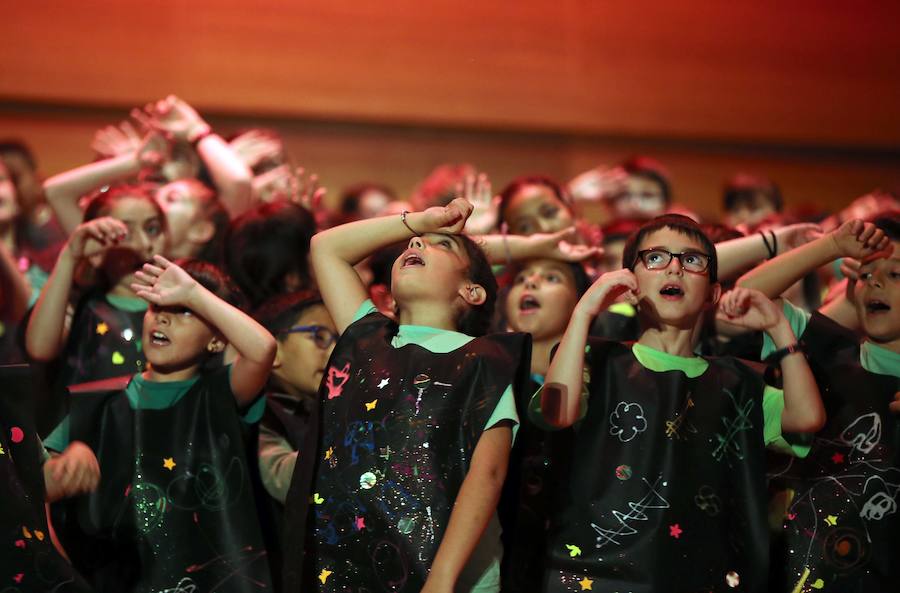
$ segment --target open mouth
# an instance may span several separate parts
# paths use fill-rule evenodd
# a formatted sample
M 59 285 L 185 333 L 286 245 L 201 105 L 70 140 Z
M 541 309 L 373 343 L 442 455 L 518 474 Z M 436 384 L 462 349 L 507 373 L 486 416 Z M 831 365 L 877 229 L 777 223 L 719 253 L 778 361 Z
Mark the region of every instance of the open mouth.
M 152 344 L 158 346 L 162 346 L 169 345 L 170 341 L 167 336 L 163 333 L 155 329 L 150 335 Z
M 411 252 L 404 255 L 402 261 L 401 267 L 404 268 L 416 266 L 425 266 L 425 262 L 419 254 L 414 252 Z
M 536 311 L 541 308 L 541 304 L 536 298 L 531 295 L 526 294 L 521 297 L 519 304 L 519 311 L 527 313 Z
M 667 299 L 679 299 L 684 296 L 684 292 L 681 286 L 674 284 L 667 284 L 659 291 L 662 296 Z
M 872 301 L 867 301 L 865 306 L 868 313 L 875 314 L 889 312 L 891 308 L 888 304 L 882 301 L 878 300 L 870 300 Z

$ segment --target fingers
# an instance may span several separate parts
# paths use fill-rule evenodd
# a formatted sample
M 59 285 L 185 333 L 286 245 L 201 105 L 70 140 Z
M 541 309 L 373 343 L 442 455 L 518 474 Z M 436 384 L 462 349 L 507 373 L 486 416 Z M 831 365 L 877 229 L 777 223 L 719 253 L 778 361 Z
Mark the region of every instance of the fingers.
M 892 413 L 896 414 L 900 414 L 900 392 L 895 393 L 894 401 L 889 404 L 889 408 Z

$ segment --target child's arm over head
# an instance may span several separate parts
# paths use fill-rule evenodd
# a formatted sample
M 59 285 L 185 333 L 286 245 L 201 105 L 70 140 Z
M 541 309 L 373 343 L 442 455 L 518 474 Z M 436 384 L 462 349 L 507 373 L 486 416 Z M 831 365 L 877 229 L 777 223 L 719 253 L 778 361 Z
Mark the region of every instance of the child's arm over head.
M 605 310 L 622 295 L 628 292 L 633 303 L 636 299 L 633 294 L 638 290 L 636 278 L 631 270 L 622 269 L 601 275 L 580 300 L 576 306 L 561 342 L 547 372 L 545 385 L 542 395 L 541 408 L 545 419 L 548 423 L 557 427 L 571 426 L 580 416 L 580 405 L 583 380 L 584 353 L 591 324 L 596 315 Z
M 730 240 L 716 243 L 717 263 L 718 270 L 717 274 L 719 281 L 730 280 L 755 265 L 775 255 L 780 255 L 822 236 L 821 228 L 817 225 L 809 223 L 799 223 L 781 227 L 773 230 L 769 230 Z M 771 254 L 771 250 L 776 250 L 775 254 Z
M 816 432 L 825 424 L 825 412 L 818 387 L 804 355 L 797 347 L 797 339 L 781 308 L 759 291 L 737 287 L 721 298 L 717 316 L 733 324 L 753 330 L 764 330 L 773 340 L 781 357 L 779 361 L 783 377 L 784 407 L 782 417 L 782 432 Z
M 438 549 L 422 593 L 453 593 L 455 584 L 496 509 L 507 470 L 512 438 L 511 427 L 499 425 L 485 431 L 481 436 L 474 451 L 471 464 L 455 501 L 447 527 Z
M 341 334 L 352 321 L 355 313 L 367 298 L 366 288 L 353 267 L 371 254 L 384 247 L 426 233 L 460 234 L 472 209 L 472 205 L 464 199 L 458 197 L 445 207 L 432 207 L 423 212 L 411 212 L 406 215 L 406 225 L 400 216 L 394 215 L 352 222 L 319 232 L 311 240 L 311 260 L 322 297 Z
M 230 343 L 238 353 L 231 370 L 231 389 L 239 405 L 244 406 L 252 402 L 266 383 L 276 352 L 276 342 L 272 335 L 248 315 L 219 298 L 195 280 L 181 268 L 159 255 L 155 255 L 153 264 L 145 264 L 143 270 L 135 274 L 140 282 L 132 285 L 137 295 L 156 306 L 184 306 L 204 319 Z
M 603 248 L 575 243 L 580 235 L 574 226 L 552 233 L 538 233 L 526 236 L 520 235 L 505 235 L 497 234 L 483 235 L 478 238 L 490 263 L 499 264 L 538 258 L 545 258 L 571 262 L 580 262 L 603 254 Z
M 106 250 L 120 242 L 127 236 L 127 227 L 122 221 L 108 217 L 103 217 L 79 225 L 70 237 L 58 256 L 55 266 L 36 303 L 28 324 L 25 337 L 26 350 L 31 358 L 40 361 L 49 361 L 56 357 L 64 346 L 68 336 L 65 327 L 66 310 L 70 296 L 77 264 L 81 261 L 101 254 Z
M 144 167 L 157 166 L 164 161 L 169 151 L 168 144 L 160 134 L 150 133 L 142 140 L 135 150 L 82 166 L 56 175 L 46 180 L 43 185 L 46 197 L 63 230 L 68 234 L 72 233 L 83 220 L 83 213 L 79 205 L 79 198 L 104 185 L 137 175 Z
M 890 241 L 883 232 L 870 223 L 865 223 L 859 220 L 852 220 L 843 224 L 837 229 L 819 238 L 770 260 L 755 268 L 738 279 L 736 286 L 758 290 L 770 298 L 777 298 L 797 281 L 818 268 L 840 257 L 852 257 L 861 260 L 889 247 Z

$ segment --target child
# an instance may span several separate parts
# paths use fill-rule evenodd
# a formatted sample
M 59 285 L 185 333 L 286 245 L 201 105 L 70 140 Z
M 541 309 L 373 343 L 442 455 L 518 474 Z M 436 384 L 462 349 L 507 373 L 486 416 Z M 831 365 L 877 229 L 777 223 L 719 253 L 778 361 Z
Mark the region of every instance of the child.
M 61 252 L 29 320 L 25 337 L 27 353 L 36 361 L 50 361 L 64 354 L 58 380 L 63 386 L 127 374 L 143 370 L 144 358 L 140 331 L 147 303 L 136 296 L 130 287 L 137 269 L 166 247 L 165 218 L 147 186 L 117 186 L 91 200 L 85 212 L 85 222 L 76 229 Z M 100 283 L 71 300 L 78 272 L 89 264 L 100 269 Z M 75 311 L 70 324 L 66 322 L 69 301 L 75 300 Z
M 821 387 L 829 421 L 812 439 L 810 456 L 780 464 L 774 479 L 777 486 L 786 488 L 789 496 L 783 523 L 787 555 L 781 590 L 805 590 L 806 585 L 822 591 L 895 591 L 900 574 L 897 563 L 900 546 L 900 514 L 896 513 L 900 479 L 900 424 L 891 409 L 900 411 L 900 350 L 900 219 L 896 215 L 877 219 L 874 224 L 851 220 L 819 239 L 776 258 L 739 279 L 738 286 L 755 287 L 775 297 L 796 280 L 841 256 L 863 260 L 858 279 L 850 284 L 849 300 L 865 341 L 836 323 L 847 303 L 834 302 L 811 315 L 784 300 L 784 312 L 802 342 L 816 378 Z M 775 347 L 767 338 L 761 356 L 770 356 Z
M 338 336 L 333 322 L 319 295 L 313 292 L 307 291 L 282 295 L 271 299 L 260 308 L 255 317 L 277 339 L 277 352 L 268 385 L 266 411 L 261 422 L 259 444 L 260 470 L 263 484 L 272 498 L 284 505 L 297 460 L 302 451 L 305 466 L 311 470 L 318 433 L 318 401 L 316 396 L 330 355 Z
M 141 374 L 74 387 L 70 418 L 44 442 L 49 449 L 63 452 L 58 459 L 67 459 L 76 445 L 82 450 L 69 466 L 74 475 L 86 470 L 96 453 L 102 479 L 97 492 L 75 500 L 68 510 L 67 529 L 59 531 L 74 563 L 99 591 L 221 590 L 226 591 L 259 591 L 270 587 L 270 576 L 251 485 L 255 447 L 248 424 L 259 420 L 261 401 L 251 407 L 265 383 L 275 355 L 275 340 L 262 327 L 223 298 L 234 300 L 235 292 L 215 266 L 197 261 L 185 262 L 185 270 L 158 255 L 138 273 L 134 291 L 150 303 L 144 321 L 143 337 L 149 368 Z M 228 341 L 239 354 L 231 366 L 209 368 L 209 357 L 223 350 Z
M 682 215 L 665 215 L 648 222 L 629 240 L 623 256 L 628 268 L 602 275 L 580 300 L 549 369 L 538 416 L 557 428 L 578 422 L 569 478 L 563 482 L 559 509 L 552 523 L 544 590 L 710 591 L 740 586 L 741 591 L 761 591 L 765 589 L 768 557 L 765 518 L 764 444 L 776 442 L 782 431 L 814 431 L 825 421 L 818 390 L 786 320 L 772 303 L 756 292 L 737 290 L 723 297 L 720 315 L 739 325 L 767 331 L 779 347 L 785 382 L 784 395 L 765 389 L 761 379 L 735 359 L 704 359 L 693 355 L 703 311 L 718 301 L 717 264 L 714 246 L 695 223 Z M 592 319 L 624 293 L 637 306 L 642 334 L 633 346 L 587 338 Z
M 527 377 L 528 341 L 521 333 L 481 337 L 489 325 L 497 286 L 488 263 L 473 241 L 459 235 L 473 206 L 461 198 L 444 207 L 355 222 L 327 230 L 313 237 L 312 262 L 325 303 L 342 335 L 332 355 L 320 392 L 323 426 L 313 491 L 299 496 L 312 496 L 315 527 L 307 552 L 310 568 L 304 585 L 322 591 L 391 590 L 401 592 L 499 591 L 500 544 L 494 517 L 517 419 L 513 398 Z M 393 266 L 392 291 L 398 307 L 397 323 L 376 312 L 352 266 L 376 250 L 407 238 L 409 246 Z M 288 564 L 300 557 L 295 551 Z
M 499 508 L 504 546 L 503 571 L 503 592 L 532 592 L 543 573 L 547 526 L 554 483 L 565 474 L 564 463 L 571 455 L 572 430 L 547 432 L 526 421 L 520 428 L 511 454 L 507 478 Z M 550 362 L 551 349 L 561 340 L 575 306 L 590 284 L 582 265 L 548 258 L 537 258 L 523 262 L 515 271 L 514 279 L 505 300 L 505 317 L 510 330 L 530 333 L 532 337 L 531 378 L 529 388 L 516 404 L 521 417 L 526 413 L 530 396 L 542 385 Z

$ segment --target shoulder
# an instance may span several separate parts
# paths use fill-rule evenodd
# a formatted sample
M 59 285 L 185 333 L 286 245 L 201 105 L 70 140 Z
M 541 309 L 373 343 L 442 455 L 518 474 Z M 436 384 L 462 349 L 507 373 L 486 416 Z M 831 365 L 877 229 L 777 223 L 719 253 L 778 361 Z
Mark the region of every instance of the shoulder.
M 858 351 L 860 346 L 858 337 L 855 333 L 822 314 L 816 311 L 810 318 L 806 330 L 803 335 L 804 349 L 811 358 L 822 360 L 834 358 L 837 353 L 842 351 L 851 353 L 855 360 L 858 356 Z

